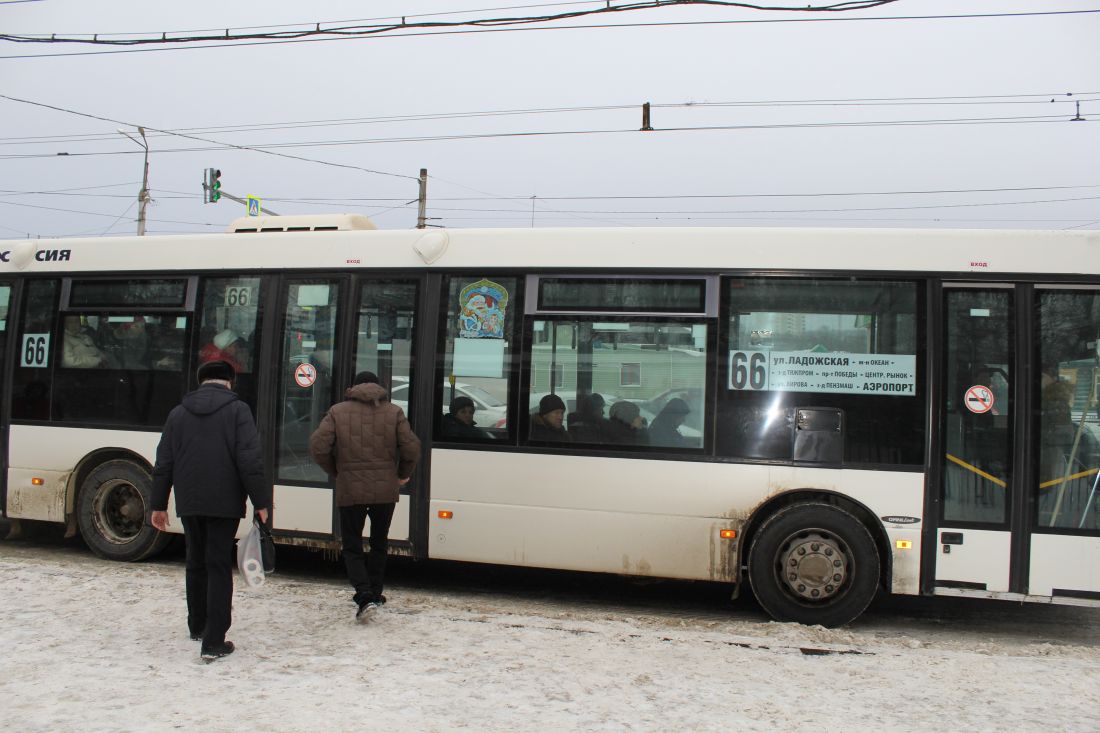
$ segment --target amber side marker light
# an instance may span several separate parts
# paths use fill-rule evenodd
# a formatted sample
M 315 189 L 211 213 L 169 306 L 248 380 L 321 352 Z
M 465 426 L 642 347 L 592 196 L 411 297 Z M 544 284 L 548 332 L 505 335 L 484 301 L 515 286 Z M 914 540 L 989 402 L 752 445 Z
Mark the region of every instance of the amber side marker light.
M 737 536 L 737 530 L 731 529 L 724 529 L 720 531 L 720 538 L 725 539 L 735 539 Z
M 437 512 L 440 519 L 451 519 L 453 516 L 453 512 L 449 510 L 441 510 Z
M 40 486 L 44 485 L 44 479 L 36 477 L 31 479 L 32 485 L 36 486 Z
M 908 540 L 896 540 L 896 548 L 905 550 L 912 549 L 912 541 Z

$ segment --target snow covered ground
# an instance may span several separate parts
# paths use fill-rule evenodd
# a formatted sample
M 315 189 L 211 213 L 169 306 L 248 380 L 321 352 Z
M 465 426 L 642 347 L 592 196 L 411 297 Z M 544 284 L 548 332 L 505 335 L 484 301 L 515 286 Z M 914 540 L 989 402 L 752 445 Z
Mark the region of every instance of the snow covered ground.
M 694 616 L 620 604 L 604 605 L 461 590 L 461 583 L 435 589 L 396 581 L 386 593 L 391 602 L 372 625 L 356 626 L 345 586 L 335 578 L 275 574 L 259 592 L 236 588 L 233 629 L 238 653 L 209 665 L 198 660 L 199 645 L 186 637 L 181 563 L 118 564 L 101 561 L 83 549 L 0 541 L 0 722 L 10 731 L 452 731 L 741 731 L 1100 730 L 1100 623 L 1064 628 L 1064 620 L 1100 618 L 1100 610 L 1040 608 L 1035 631 L 982 630 L 980 622 L 957 632 L 949 624 L 872 621 L 837 630 L 767 622 L 754 613 Z

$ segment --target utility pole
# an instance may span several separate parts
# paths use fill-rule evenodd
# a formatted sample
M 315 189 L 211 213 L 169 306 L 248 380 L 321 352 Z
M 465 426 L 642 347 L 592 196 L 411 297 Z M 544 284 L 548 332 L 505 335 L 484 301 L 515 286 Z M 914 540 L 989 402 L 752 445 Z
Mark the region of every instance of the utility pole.
M 419 195 L 418 218 L 417 229 L 426 229 L 426 202 L 427 180 L 427 169 L 420 169 L 419 184 Z
M 146 227 L 146 209 L 150 199 L 148 188 L 149 160 L 149 150 L 145 134 L 144 127 L 138 126 L 138 131 L 141 137 L 140 143 L 127 132 L 122 129 L 116 130 L 121 134 L 144 148 L 144 167 L 142 187 L 138 195 L 139 207 L 139 212 L 137 228 L 137 236 L 144 236 Z

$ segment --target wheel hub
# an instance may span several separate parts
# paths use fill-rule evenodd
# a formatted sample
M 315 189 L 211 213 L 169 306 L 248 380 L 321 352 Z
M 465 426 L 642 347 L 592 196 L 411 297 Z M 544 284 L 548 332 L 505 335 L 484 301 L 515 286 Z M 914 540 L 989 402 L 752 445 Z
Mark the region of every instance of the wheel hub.
M 792 593 L 805 600 L 814 601 L 826 600 L 836 595 L 844 585 L 849 573 L 849 558 L 836 539 L 818 530 L 812 530 L 791 538 L 781 549 L 779 573 L 785 584 Z
M 126 481 L 118 480 L 105 483 L 99 487 L 94 503 L 93 518 L 101 536 L 113 543 L 124 544 L 131 541 L 140 533 L 144 522 L 145 506 L 138 489 Z

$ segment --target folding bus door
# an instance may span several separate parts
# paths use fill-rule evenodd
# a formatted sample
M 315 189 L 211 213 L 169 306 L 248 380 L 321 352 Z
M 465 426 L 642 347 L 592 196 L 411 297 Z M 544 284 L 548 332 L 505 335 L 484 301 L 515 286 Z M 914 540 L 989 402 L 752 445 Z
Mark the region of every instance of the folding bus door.
M 378 376 L 381 384 L 390 394 L 391 401 L 403 410 L 415 431 L 417 427 L 414 410 L 419 392 L 414 377 L 420 376 L 415 355 L 418 326 L 416 314 L 419 285 L 416 279 L 363 277 L 358 279 L 352 295 L 355 305 L 349 325 L 352 331 L 346 356 L 350 362 L 345 370 L 349 383 L 356 374 L 367 370 Z M 404 486 L 392 520 L 389 537 L 399 547 L 413 536 L 412 525 L 415 515 L 413 511 L 414 488 L 423 480 L 424 471 L 418 469 L 409 483 Z M 369 535 L 370 523 L 368 518 L 363 535 Z M 429 365 L 424 371 L 426 376 L 432 372 Z
M 0 507 L 6 511 L 7 448 L 10 413 L 7 397 L 7 392 L 5 388 L 8 383 L 7 367 L 10 361 L 8 353 L 8 326 L 12 292 L 12 282 L 0 280 Z
M 1100 387 L 1100 287 L 1036 286 L 1030 320 L 1035 330 L 1031 412 L 1038 418 L 1033 427 L 1032 475 L 1028 482 L 1031 522 L 1028 592 L 1034 595 L 1100 599 Z
M 284 280 L 282 291 L 282 354 L 276 386 L 276 462 L 274 526 L 276 532 L 328 540 L 338 534 L 339 525 L 334 500 L 334 482 L 310 459 L 309 438 L 333 403 L 343 400 L 346 389 L 360 371 L 375 372 L 395 403 L 414 421 L 411 410 L 419 393 L 414 383 L 417 298 L 420 290 L 417 279 L 334 277 Z M 391 526 L 390 538 L 398 543 L 410 539 L 411 493 L 422 472 L 404 488 Z
M 343 316 L 342 302 L 348 289 L 349 278 L 288 278 L 282 282 L 280 298 L 279 346 L 272 350 L 277 359 L 275 393 L 275 462 L 273 528 L 276 533 L 327 540 L 334 534 L 333 490 L 327 474 L 310 459 L 308 440 L 331 405 L 343 395 L 342 377 L 337 370 L 341 353 L 346 348 L 338 337 Z
M 1016 289 L 1010 286 L 945 286 L 943 297 L 944 339 L 942 418 L 943 452 L 941 460 L 940 508 L 935 572 L 936 592 L 965 591 L 1009 592 L 1012 549 L 1013 494 L 1016 490 L 1014 456 L 1016 393 L 1016 330 L 1015 317 Z

